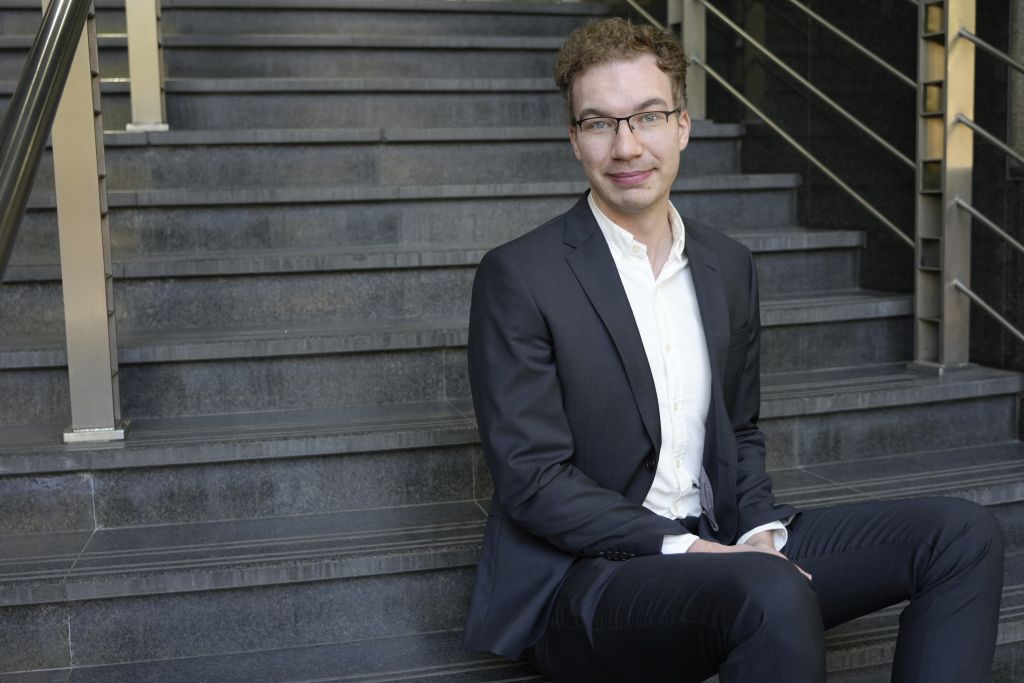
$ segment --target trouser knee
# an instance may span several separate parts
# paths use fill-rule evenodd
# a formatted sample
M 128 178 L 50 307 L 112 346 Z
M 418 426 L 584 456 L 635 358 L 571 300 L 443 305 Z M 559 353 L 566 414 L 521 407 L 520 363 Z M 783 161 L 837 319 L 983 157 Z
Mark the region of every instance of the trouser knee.
M 936 509 L 934 515 L 935 523 L 949 540 L 947 552 L 954 554 L 968 564 L 986 560 L 1002 562 L 1004 547 L 1004 535 L 1001 526 L 989 509 L 970 501 L 953 498 L 940 498 L 933 501 Z
M 822 632 L 820 607 L 818 599 L 809 582 L 791 563 L 781 558 L 751 553 L 748 559 L 753 568 L 736 588 L 743 597 L 735 618 L 732 633 L 739 640 L 752 637 L 761 632 L 768 638 L 791 639 L 795 641 L 819 640 Z

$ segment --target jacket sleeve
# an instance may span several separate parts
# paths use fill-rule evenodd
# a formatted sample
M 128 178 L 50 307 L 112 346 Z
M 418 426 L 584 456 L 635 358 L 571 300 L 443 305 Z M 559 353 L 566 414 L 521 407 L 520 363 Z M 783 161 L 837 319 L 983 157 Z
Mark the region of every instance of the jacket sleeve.
M 620 558 L 660 553 L 664 536 L 685 533 L 681 525 L 630 501 L 617 492 L 601 487 L 573 465 L 574 442 L 564 406 L 550 329 L 520 269 L 501 249 L 487 254 L 478 269 L 473 289 L 468 348 L 470 384 L 484 452 L 494 481 L 496 498 L 507 516 L 525 530 L 576 556 Z
M 761 330 L 759 308 L 757 276 L 752 255 L 749 259 L 749 294 L 747 323 L 745 327 L 746 345 L 742 370 L 738 376 L 738 385 L 730 392 L 733 397 L 732 405 L 727 406 L 736 443 L 737 453 L 737 486 L 738 536 L 766 523 L 790 516 L 792 512 L 788 507 L 778 508 L 775 503 L 771 480 L 766 471 L 766 451 L 764 435 L 758 425 L 760 402 L 760 336 Z

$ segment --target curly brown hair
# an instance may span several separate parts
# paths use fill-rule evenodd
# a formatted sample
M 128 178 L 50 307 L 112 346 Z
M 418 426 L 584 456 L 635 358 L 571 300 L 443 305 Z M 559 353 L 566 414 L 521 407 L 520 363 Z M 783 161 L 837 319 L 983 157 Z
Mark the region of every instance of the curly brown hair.
M 686 71 L 688 62 L 681 44 L 670 32 L 647 25 L 637 25 L 619 17 L 589 22 L 570 33 L 558 53 L 554 69 L 554 79 L 563 97 L 570 126 L 575 120 L 572 88 L 577 78 L 587 69 L 593 66 L 613 61 L 632 59 L 647 54 L 657 57 L 657 66 L 670 77 L 673 85 L 674 105 L 686 108 Z

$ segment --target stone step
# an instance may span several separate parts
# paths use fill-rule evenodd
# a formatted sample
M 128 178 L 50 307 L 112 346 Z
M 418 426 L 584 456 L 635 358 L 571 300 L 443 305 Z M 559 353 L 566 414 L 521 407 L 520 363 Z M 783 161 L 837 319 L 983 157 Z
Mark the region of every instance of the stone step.
M 560 126 L 565 124 L 564 106 L 551 78 L 461 79 L 410 79 L 396 78 L 362 79 L 169 79 L 165 82 L 167 116 L 171 127 L 177 130 L 222 130 L 288 128 L 450 127 L 470 120 L 474 127 L 513 128 L 527 126 Z M 131 119 L 128 82 L 122 79 L 104 79 L 101 85 L 104 130 L 123 130 Z M 1 81 L 0 86 L 0 116 L 5 111 L 14 87 L 13 81 Z
M 525 662 L 515 663 L 485 654 L 465 652 L 461 647 L 461 631 L 453 630 L 436 633 L 302 647 L 116 665 L 81 667 L 56 670 L 50 679 L 35 673 L 9 674 L 3 678 L 11 683 L 62 683 L 67 679 L 79 683 L 120 683 L 125 680 L 155 682 L 176 680 L 215 681 L 222 683 L 297 683 L 311 680 L 380 683 L 399 680 L 411 683 L 482 683 L 494 681 L 505 683 L 546 683 L 546 679 Z M 895 632 L 896 609 L 884 610 L 875 620 L 862 619 L 851 623 L 866 630 L 847 638 L 845 628 L 828 633 L 825 640 L 830 646 L 828 680 L 840 683 L 884 683 L 890 680 L 891 645 L 884 645 L 864 655 L 856 650 L 868 648 L 875 637 L 891 637 Z M 1005 590 L 992 683 L 1016 683 L 1023 651 L 1021 631 L 1024 624 L 1018 584 Z M 867 666 L 862 668 L 840 669 L 855 652 Z M 717 676 L 706 683 L 718 683 Z
M 0 470 L 8 476 L 0 504 L 10 504 L 9 520 L 31 517 L 36 521 L 9 521 L 11 531 L 49 529 L 47 520 L 70 520 L 126 505 L 133 515 L 157 515 L 163 521 L 176 500 L 189 499 L 178 521 L 312 512 L 319 501 L 342 497 L 413 503 L 439 500 L 429 496 L 487 497 L 489 482 L 478 453 L 478 441 L 469 398 L 451 398 L 411 403 L 406 392 L 402 403 L 283 410 L 280 405 L 259 412 L 154 418 L 133 417 L 128 441 L 113 448 L 64 447 L 59 443 L 67 412 L 55 415 L 47 400 L 67 410 L 64 396 L 41 386 L 39 402 L 26 392 L 17 395 L 26 406 L 13 414 L 28 424 L 3 427 Z M 864 368 L 859 382 L 841 382 L 835 372 L 819 371 L 819 385 L 782 385 L 774 376 L 766 376 L 761 425 L 767 437 L 769 465 L 774 469 L 885 456 L 919 450 L 977 446 L 982 449 L 1017 438 L 1016 402 L 1022 383 L 1019 375 L 977 368 L 959 379 L 914 376 L 897 367 Z M 104 474 L 101 482 L 71 474 L 82 470 L 133 470 L 114 477 Z M 325 467 L 313 459 L 332 454 L 360 455 Z M 815 390 L 821 395 L 801 416 L 790 413 Z M 365 481 L 358 491 L 340 484 L 338 495 L 321 490 L 344 481 Z M 153 516 L 127 519 L 122 515 L 116 525 L 155 523 Z M 438 475 L 424 478 L 414 467 L 403 474 L 401 468 L 417 462 Z M 28 500 L 39 509 L 37 513 L 22 512 Z M 93 503 L 95 491 L 111 500 Z M 225 494 L 234 490 L 249 492 L 239 498 Z M 97 524 L 114 525 L 106 515 Z
M 381 78 L 398 73 L 407 78 L 499 78 L 508 77 L 551 78 L 555 55 L 562 42 L 562 37 L 510 36 L 426 36 L 412 35 L 370 36 L 345 34 L 295 35 L 166 35 L 162 41 L 166 78 Z M 126 35 L 98 35 L 98 62 L 102 78 L 129 78 Z M 15 80 L 19 77 L 35 35 L 0 35 L 0 80 Z
M 475 266 L 484 253 L 505 237 L 486 242 L 466 241 L 450 244 L 438 241 L 430 242 L 341 247 L 330 249 L 263 249 L 142 254 L 113 250 L 112 274 L 117 280 L 174 277 L 272 274 L 393 269 L 448 266 Z M 847 252 L 860 248 L 864 235 L 851 231 L 821 231 L 797 228 L 744 232 L 727 232 L 754 253 L 764 290 L 778 293 L 779 288 L 774 281 L 783 277 L 808 282 L 801 290 L 825 290 L 848 289 L 852 278 L 827 278 L 829 268 L 834 269 L 844 261 L 837 259 L 828 259 L 830 251 Z M 5 283 L 54 282 L 61 280 L 55 245 L 50 245 L 54 253 L 26 259 L 23 252 L 9 263 L 4 279 Z M 799 261 L 808 261 L 810 256 L 828 262 L 820 266 L 815 262 L 805 269 L 819 277 L 809 278 L 806 272 L 792 272 L 786 254 Z
M 1003 371 L 974 366 L 940 377 L 908 370 L 903 364 L 894 364 L 778 373 L 762 376 L 761 424 L 770 445 L 768 459 L 771 468 L 880 456 L 919 450 L 955 448 L 1018 439 L 1019 419 L 1016 405 L 1024 385 L 1024 377 Z
M 4 24 L 0 22 L 0 81 L 17 81 L 20 77 L 35 37 L 35 33 L 11 35 L 6 29 Z M 104 78 L 128 78 L 127 42 L 125 36 L 98 36 L 97 44 L 98 50 L 98 61 Z M 42 13 L 37 9 L 36 15 L 37 22 Z
M 176 329 L 246 325 L 304 325 L 313 320 L 323 322 L 383 318 L 410 318 L 466 314 L 476 263 L 495 242 L 451 244 L 436 243 L 328 250 L 238 250 L 231 252 L 120 257 L 114 264 L 114 307 L 119 325 L 133 329 Z M 813 234 L 792 228 L 781 232 L 735 233 L 754 251 L 765 297 L 821 293 L 830 295 L 840 288 L 849 288 L 856 277 L 857 251 L 848 245 L 857 238 L 856 233 Z M 6 276 L 0 306 L 0 333 L 15 335 L 62 334 L 64 317 L 57 264 L 15 262 Z
M 237 651 L 260 657 L 261 650 L 358 641 L 459 629 L 484 519 L 483 508 L 471 501 L 453 503 L 315 514 L 63 531 L 2 537 L 7 552 L 0 565 L 0 630 L 15 647 L 0 657 L 0 670 L 82 667 L 131 662 L 165 671 L 176 663 L 159 660 L 213 656 Z M 880 460 L 872 471 L 863 463 L 844 463 L 776 472 L 778 497 L 807 507 L 859 500 L 924 495 L 959 495 L 1010 510 L 1006 518 L 1019 530 L 1024 520 L 1024 493 L 1017 484 L 1024 469 L 1024 444 L 1017 442 L 980 449 L 911 454 Z M 863 621 L 830 636 L 832 669 L 883 662 L 852 651 L 878 652 L 878 626 L 870 639 L 849 636 L 865 632 Z M 1017 622 L 1024 584 L 1018 555 L 1011 559 L 1003 608 L 1006 623 Z M 884 628 L 892 628 L 892 615 L 884 614 Z M 1024 632 L 1015 624 L 1013 640 L 1020 640 Z M 18 628 L 31 619 L 35 629 Z M 54 636 L 44 643 L 41 634 Z
M 275 324 L 221 327 L 122 329 L 119 334 L 119 359 L 125 364 L 379 351 L 464 345 L 466 340 L 466 315 L 433 317 L 418 317 L 307 322 L 285 327 Z M 877 293 L 863 290 L 839 291 L 793 297 L 770 297 L 762 302 L 761 315 L 766 345 L 779 352 L 795 343 L 805 366 L 814 356 L 815 345 L 826 343 L 821 339 L 811 339 L 804 345 L 799 335 L 813 336 L 807 326 L 824 325 L 838 336 L 829 345 L 840 346 L 843 336 L 856 333 L 844 326 L 850 322 L 870 326 L 870 322 L 906 319 L 912 312 L 911 295 Z M 66 364 L 63 338 L 58 335 L 8 336 L 0 346 L 0 369 L 54 367 Z M 855 359 L 865 363 L 863 352 L 855 356 L 853 348 L 838 348 L 836 363 L 825 362 L 815 367 L 850 366 Z M 785 372 L 777 360 L 785 357 L 775 353 L 762 353 L 762 368 L 773 368 L 765 372 Z M 871 330 L 865 339 L 850 339 L 855 347 L 871 343 L 870 335 L 880 335 L 880 327 Z M 903 342 L 890 334 L 877 342 L 903 347 Z
M 268 188 L 240 191 L 173 190 L 113 191 L 108 193 L 112 250 L 117 255 L 168 253 L 198 255 L 203 252 L 266 249 L 301 250 L 316 244 L 317 249 L 333 250 L 367 246 L 436 243 L 500 244 L 571 208 L 587 187 L 585 182 L 517 183 L 495 185 L 302 188 Z M 782 174 L 709 176 L 677 179 L 672 196 L 685 215 L 728 230 L 750 232 L 786 228 L 796 224 L 795 206 L 799 175 Z M 55 203 L 52 194 L 35 193 L 31 199 L 15 247 L 11 269 L 20 261 L 36 263 L 56 262 L 57 238 Z M 822 252 L 864 247 L 863 233 L 822 230 L 806 232 Z M 833 263 L 822 270 L 854 274 L 856 270 Z M 805 259 L 801 268 L 794 268 L 793 276 L 798 278 L 803 268 L 816 268 L 817 260 Z
M 307 325 L 312 320 L 342 322 L 367 318 L 414 318 L 468 313 L 469 293 L 477 262 L 495 242 L 453 244 L 433 243 L 339 249 L 266 250 L 121 256 L 114 252 L 114 304 L 118 322 L 126 328 L 164 330 L 241 325 Z M 856 280 L 856 233 L 791 230 L 733 234 L 754 252 L 765 297 L 816 295 L 838 296 Z M 0 332 L 11 335 L 63 334 L 63 316 L 59 267 L 55 262 L 31 263 L 14 261 L 6 274 L 0 306 Z
M 340 321 L 333 324 L 305 323 L 285 328 L 275 325 L 218 328 L 123 330 L 118 334 L 120 363 L 133 364 L 372 352 L 463 346 L 466 342 L 466 316 Z M 879 346 L 906 347 L 901 328 L 882 335 L 889 321 L 904 321 L 894 327 L 903 328 L 913 308 L 910 295 L 890 295 L 861 291 L 840 291 L 796 298 L 774 298 L 765 300 L 762 306 L 763 342 L 770 352 L 763 353 L 762 366 L 766 372 L 785 372 L 789 360 L 785 350 L 796 343 L 801 367 L 816 358 L 822 367 L 846 367 L 853 361 L 893 352 L 888 348 L 856 355 L 853 348 L 836 348 L 836 362 L 827 362 L 831 355 L 815 354 L 815 346 L 827 343 L 814 335 L 813 325 L 825 326 L 824 331 L 838 337 L 829 344 L 839 347 L 841 338 L 856 332 L 846 326 L 859 324 L 871 328 L 866 339 L 850 338 L 853 347 L 872 343 L 871 336 L 885 336 L 877 342 Z M 0 346 L 0 370 L 60 367 L 66 364 L 63 338 L 57 335 L 9 336 Z M 801 337 L 815 337 L 803 345 Z M 870 327 L 873 320 L 883 325 Z
M 217 190 L 257 190 L 261 188 L 343 186 L 510 183 L 530 176 L 536 182 L 559 182 L 585 179 L 563 127 L 524 128 L 506 129 L 342 130 L 281 130 L 171 135 L 130 133 L 106 136 L 106 177 L 109 190 L 190 189 Z M 740 124 L 708 124 L 694 130 L 683 164 L 686 176 L 731 174 L 738 168 Z M 52 161 L 48 151 L 40 164 L 35 186 L 37 191 L 53 191 Z
M 297 2 L 259 0 L 255 2 L 183 2 L 179 0 L 164 0 L 162 24 L 166 34 L 322 34 L 391 35 L 395 34 L 488 36 L 503 35 L 563 36 L 588 19 L 608 14 L 607 3 L 477 2 L 384 0 Z
M 401 318 L 350 320 L 322 311 L 322 318 L 230 326 L 227 314 L 187 328 L 123 328 L 119 336 L 119 375 L 123 414 L 132 417 L 175 416 L 337 406 L 371 402 L 425 401 L 469 396 L 465 365 L 466 305 L 459 310 L 426 310 L 427 301 L 451 299 L 452 281 L 425 271 L 409 271 L 406 299 L 417 290 L 423 312 Z M 762 371 L 780 372 L 803 367 L 830 367 L 898 361 L 910 355 L 912 303 L 908 295 L 885 296 L 869 292 L 845 292 L 766 301 L 763 310 Z M 0 347 L 0 412 L 6 424 L 60 420 L 67 415 L 67 374 L 60 336 L 8 336 Z M 224 302 L 213 290 L 216 283 L 196 279 L 198 290 L 169 302 L 159 311 L 148 288 L 139 300 L 154 313 L 154 323 L 174 306 L 185 306 L 189 296 L 204 297 L 212 317 Z M 307 296 L 330 301 L 358 288 L 380 297 L 387 282 L 347 280 L 337 282 L 337 291 Z M 266 287 L 258 287 L 269 298 L 279 300 L 279 315 L 302 299 L 266 294 Z M 382 305 L 376 300 L 353 303 L 353 312 Z M 463 291 L 457 298 L 467 302 L 472 270 L 467 271 Z M 232 286 L 244 289 L 259 286 L 245 278 Z
M 563 37 L 507 36 L 422 36 L 411 34 L 389 36 L 321 35 L 260 35 L 195 35 L 167 36 L 163 42 L 167 77 L 194 78 L 379 78 L 400 74 L 405 78 L 551 78 L 556 53 L 563 41 Z M 104 71 L 104 76 L 116 74 Z
M 587 19 L 605 15 L 609 11 L 606 3 L 504 2 L 485 2 L 429 0 L 161 0 L 161 27 L 166 37 L 181 34 L 324 34 L 389 35 L 407 33 L 418 35 L 532 35 L 563 36 Z M 0 35 L 34 35 L 40 23 L 40 5 L 32 0 L 5 0 L 0 11 Z M 124 0 L 97 0 L 97 28 L 102 33 L 121 33 L 125 31 Z
M 42 4 L 27 0 L 4 0 L 0 10 L 0 36 L 35 36 L 40 26 L 42 15 Z M 97 9 L 97 32 L 125 32 L 124 8 L 124 0 L 120 0 L 115 10 L 114 0 L 98 0 L 95 5 Z

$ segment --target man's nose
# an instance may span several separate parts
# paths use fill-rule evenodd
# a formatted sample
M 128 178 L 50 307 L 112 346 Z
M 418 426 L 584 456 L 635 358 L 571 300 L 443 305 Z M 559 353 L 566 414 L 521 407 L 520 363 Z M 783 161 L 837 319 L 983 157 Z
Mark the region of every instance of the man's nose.
M 627 121 L 620 121 L 615 134 L 615 138 L 613 142 L 613 155 L 617 158 L 632 158 L 637 156 L 642 153 L 643 149 L 634 131 L 632 130 Z

